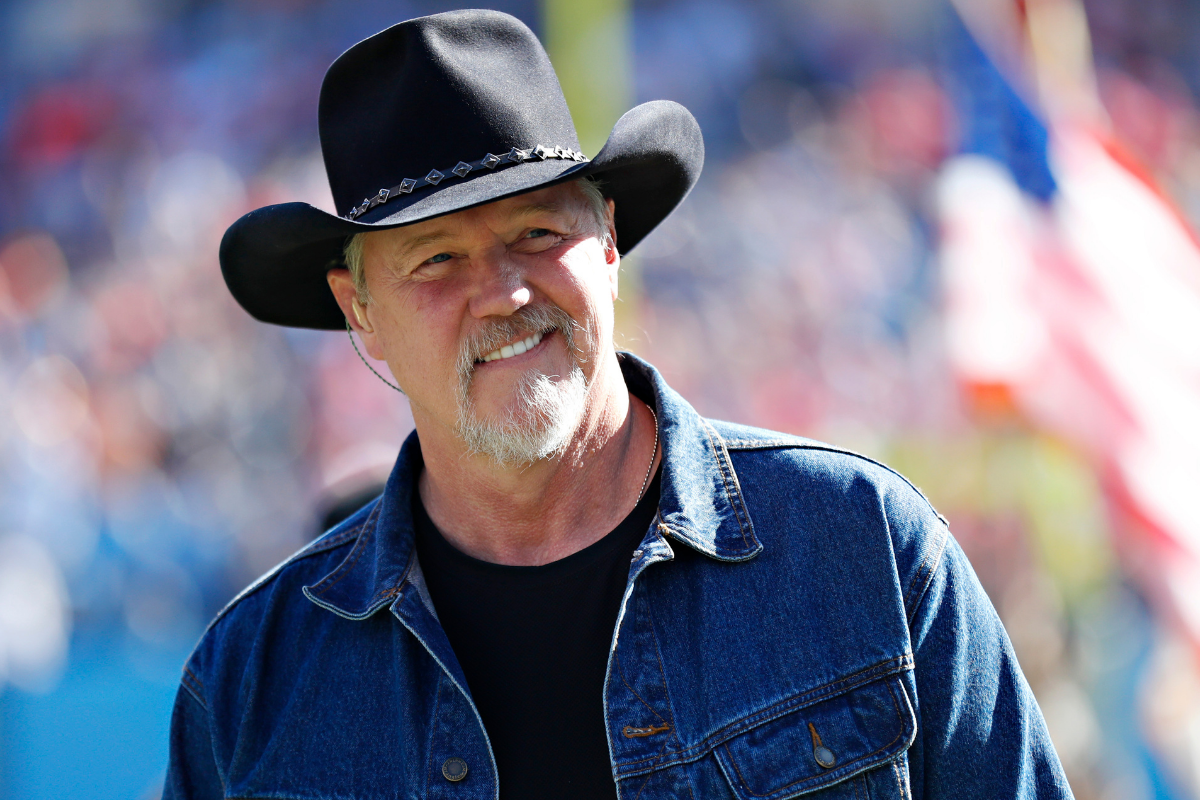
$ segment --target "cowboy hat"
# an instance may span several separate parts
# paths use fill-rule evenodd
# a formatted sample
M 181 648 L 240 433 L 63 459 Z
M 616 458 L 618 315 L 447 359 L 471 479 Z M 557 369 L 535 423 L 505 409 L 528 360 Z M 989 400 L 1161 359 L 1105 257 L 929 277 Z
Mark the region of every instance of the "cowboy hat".
M 698 178 L 703 162 L 703 141 L 696 121 L 684 107 L 669 101 L 652 101 L 635 107 L 620 118 L 600 152 L 590 159 L 581 153 L 574 126 L 552 65 L 536 36 L 516 18 L 493 10 L 462 10 L 414 19 L 397 24 L 351 47 L 330 66 L 321 87 L 318 120 L 322 153 L 337 212 L 336 216 L 301 201 L 271 205 L 245 214 L 226 231 L 220 247 L 221 269 L 231 293 L 250 314 L 261 321 L 295 327 L 338 329 L 346 322 L 326 283 L 327 270 L 344 266 L 343 245 L 353 234 L 407 225 L 587 175 L 603 180 L 603 193 L 614 200 L 618 251 L 627 253 L 683 200 Z

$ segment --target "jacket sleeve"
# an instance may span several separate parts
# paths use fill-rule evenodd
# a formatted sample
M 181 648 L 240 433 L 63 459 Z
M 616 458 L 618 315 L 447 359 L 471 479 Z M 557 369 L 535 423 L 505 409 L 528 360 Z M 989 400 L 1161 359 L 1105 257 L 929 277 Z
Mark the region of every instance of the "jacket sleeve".
M 169 761 L 162 800 L 217 800 L 225 795 L 215 761 L 209 725 L 209 717 L 201 687 L 191 672 L 186 671 L 176 697 L 169 734 Z
M 1072 795 L 1039 708 L 1019 666 L 1003 626 L 960 547 L 948 533 L 943 533 L 946 540 L 942 556 L 928 577 L 926 588 L 909 612 L 917 691 L 918 735 L 909 753 L 913 797 L 929 800 L 970 797 L 994 800 L 1068 798 Z

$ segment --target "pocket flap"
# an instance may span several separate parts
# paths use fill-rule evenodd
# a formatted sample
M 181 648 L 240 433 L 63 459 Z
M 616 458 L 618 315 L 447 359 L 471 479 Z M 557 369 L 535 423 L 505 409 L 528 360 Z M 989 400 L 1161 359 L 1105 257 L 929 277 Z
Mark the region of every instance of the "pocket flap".
M 718 760 L 738 800 L 782 800 L 824 788 L 894 759 L 911 745 L 916 735 L 916 718 L 899 675 L 893 675 L 804 707 L 767 722 L 726 741 L 715 749 Z

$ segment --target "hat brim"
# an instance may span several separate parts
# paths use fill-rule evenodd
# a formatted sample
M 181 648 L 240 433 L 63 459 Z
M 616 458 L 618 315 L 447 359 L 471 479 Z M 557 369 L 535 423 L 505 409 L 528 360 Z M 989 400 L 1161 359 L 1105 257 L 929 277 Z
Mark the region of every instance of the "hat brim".
M 626 254 L 676 208 L 694 186 L 703 166 L 704 146 L 698 123 L 684 107 L 671 101 L 652 101 L 631 109 L 615 125 L 604 147 L 591 162 L 530 161 L 438 187 L 435 191 L 405 197 L 379 206 L 353 222 L 302 202 L 269 205 L 244 215 L 227 230 L 220 245 L 220 261 L 224 278 L 235 299 L 257 320 L 283 326 L 339 330 L 346 321 L 326 282 L 328 269 L 344 266 L 342 254 L 345 240 L 353 234 L 408 225 L 584 176 L 602 179 L 604 194 L 614 200 L 618 250 Z

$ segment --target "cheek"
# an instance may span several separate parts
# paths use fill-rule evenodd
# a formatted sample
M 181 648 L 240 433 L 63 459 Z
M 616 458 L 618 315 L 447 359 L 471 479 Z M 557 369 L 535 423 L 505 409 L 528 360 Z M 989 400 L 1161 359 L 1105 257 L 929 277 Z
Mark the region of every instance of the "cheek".
M 426 291 L 430 286 L 416 286 L 405 292 L 403 303 L 394 295 L 382 316 L 382 324 L 378 326 L 379 340 L 384 352 L 385 359 L 399 379 L 413 386 L 443 379 L 445 374 L 453 372 L 457 356 L 458 336 L 454 323 L 455 317 L 446 306 L 444 294 L 437 291 Z
M 616 284 L 615 273 L 610 264 L 605 260 L 603 248 L 597 240 L 589 239 L 567 253 L 565 276 L 573 291 L 582 296 L 593 314 L 600 317 L 611 316 L 612 304 L 615 299 Z

